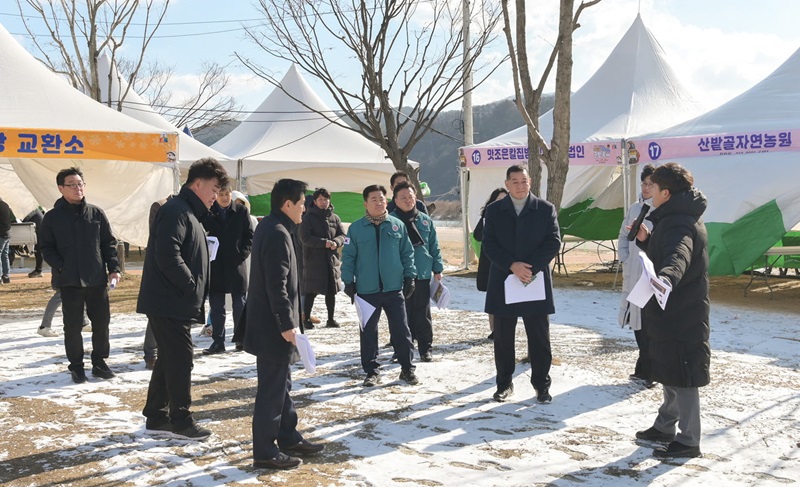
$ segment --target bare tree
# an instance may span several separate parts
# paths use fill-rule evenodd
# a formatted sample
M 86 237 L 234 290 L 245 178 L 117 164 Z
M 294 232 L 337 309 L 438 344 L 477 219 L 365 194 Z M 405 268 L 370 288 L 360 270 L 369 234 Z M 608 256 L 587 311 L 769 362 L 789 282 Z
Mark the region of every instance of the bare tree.
M 231 81 L 225 67 L 215 62 L 202 62 L 201 67 L 201 74 L 198 79 L 198 85 L 193 93 L 181 98 L 168 88 L 168 83 L 174 72 L 174 67 L 158 61 L 144 65 L 134 81 L 133 88 L 151 107 L 177 127 L 188 125 L 194 128 L 206 126 L 220 120 L 231 119 L 242 110 L 233 96 L 228 95 L 226 91 Z M 135 68 L 131 62 L 124 61 L 119 64 L 119 72 L 126 73 Z
M 129 88 L 136 78 L 143 63 L 147 49 L 164 18 L 170 0 L 24 0 L 17 0 L 17 5 L 24 25 L 41 57 L 39 59 L 54 72 L 64 75 L 74 87 L 82 90 L 93 99 L 111 105 L 110 100 L 101 100 L 101 83 L 110 83 L 110 79 L 100 81 L 96 62 L 104 50 L 109 53 L 112 64 L 117 64 L 117 52 L 130 39 L 136 39 L 138 46 L 129 52 L 139 52 L 138 57 L 131 60 L 131 68 L 127 79 Z M 37 36 L 29 18 L 31 12 L 44 23 L 49 35 L 46 41 Z
M 407 173 L 419 190 L 418 176 L 408 163 L 408 155 L 443 110 L 463 98 L 464 73 L 476 72 L 477 87 L 505 60 L 478 62 L 485 49 L 496 37 L 495 30 L 499 22 L 498 8 L 493 0 L 476 0 L 470 8 L 470 22 L 478 32 L 470 41 L 470 55 L 465 58 L 462 51 L 462 10 L 460 1 L 434 0 L 423 2 L 416 0 L 320 0 L 314 1 L 288 0 L 259 0 L 265 18 L 264 27 L 246 27 L 248 37 L 269 55 L 292 62 L 321 81 L 344 114 L 342 121 L 330 113 L 315 112 L 334 123 L 362 134 L 382 147 L 397 169 Z M 257 75 L 280 88 L 280 82 L 267 70 L 237 53 L 238 58 Z M 339 73 L 359 73 L 361 80 L 356 87 L 345 86 Z
M 560 0 L 559 26 L 558 37 L 537 86 L 533 88 L 527 51 L 526 20 L 526 0 L 516 0 L 516 20 L 514 32 L 512 32 L 508 0 L 501 0 L 505 33 L 511 60 L 517 106 L 528 128 L 529 159 L 528 164 L 534 193 L 538 195 L 541 191 L 541 163 L 548 167 L 547 200 L 560 209 L 569 165 L 568 154 L 570 131 L 570 106 L 572 71 L 572 38 L 574 30 L 580 27 L 578 20 L 583 10 L 600 2 L 601 0 L 582 1 L 573 16 L 574 0 Z M 553 132 L 549 146 L 539 132 L 538 114 L 542 93 L 554 64 L 556 65 L 556 85 Z

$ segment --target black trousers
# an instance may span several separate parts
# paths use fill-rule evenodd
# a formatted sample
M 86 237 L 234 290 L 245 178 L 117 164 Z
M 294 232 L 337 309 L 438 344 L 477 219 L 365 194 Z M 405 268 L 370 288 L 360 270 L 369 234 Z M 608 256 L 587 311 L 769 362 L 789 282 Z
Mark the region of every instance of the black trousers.
M 333 272 L 329 267 L 328 272 L 327 290 L 325 296 L 325 301 L 327 310 L 328 320 L 330 321 L 334 319 L 335 303 L 335 297 L 337 293 L 336 284 L 334 281 Z M 303 310 L 306 320 L 310 319 L 311 313 L 317 293 L 306 293 L 303 304 Z
M 549 315 L 530 315 L 522 317 L 526 332 L 528 353 L 531 365 L 531 382 L 536 392 L 549 389 L 551 382 L 549 374 L 552 358 L 549 330 Z M 496 382 L 498 388 L 504 388 L 512 383 L 515 366 L 515 335 L 518 318 L 494 315 L 494 352 L 497 375 Z
M 70 370 L 82 369 L 84 356 L 83 338 L 81 333 L 84 323 L 84 308 L 92 326 L 92 347 L 91 358 L 93 363 L 109 357 L 110 348 L 109 337 L 110 309 L 107 285 L 89 287 L 60 287 L 64 328 L 64 342 Z
M 190 332 L 191 321 L 176 320 L 160 316 L 147 315 L 155 336 L 158 352 L 158 358 L 152 373 L 143 414 L 146 418 L 148 427 L 160 425 L 168 421 L 172 422 L 175 430 L 181 430 L 191 427 L 195 423 L 191 411 L 191 376 L 194 348 Z
M 433 336 L 431 311 L 430 304 L 430 280 L 426 279 L 415 279 L 415 290 L 411 297 L 406 300 L 406 314 L 412 338 L 412 340 L 416 340 L 419 353 L 421 355 L 425 353 L 431 348 Z
M 252 427 L 253 437 L 253 459 L 258 460 L 265 460 L 273 458 L 279 453 L 279 447 L 291 446 L 304 439 L 297 430 L 298 419 L 294 404 L 290 396 L 292 385 L 289 363 L 277 362 L 269 360 L 260 354 L 257 358 L 257 372 L 258 384 L 256 393 Z
M 394 347 L 395 353 L 403 370 L 415 370 L 412 365 L 413 351 L 413 345 L 411 341 L 411 336 L 406 319 L 404 298 L 401 290 L 388 292 L 358 295 L 376 309 L 360 333 L 360 346 L 362 367 L 368 375 L 376 373 L 379 366 L 377 361 L 378 349 L 378 324 L 381 312 L 385 310 L 390 332 L 390 341 Z
M 639 330 L 635 330 L 634 333 L 639 351 L 639 355 L 636 364 L 634 374 L 638 377 L 649 380 L 650 378 L 650 371 L 649 340 L 643 323 L 643 328 Z

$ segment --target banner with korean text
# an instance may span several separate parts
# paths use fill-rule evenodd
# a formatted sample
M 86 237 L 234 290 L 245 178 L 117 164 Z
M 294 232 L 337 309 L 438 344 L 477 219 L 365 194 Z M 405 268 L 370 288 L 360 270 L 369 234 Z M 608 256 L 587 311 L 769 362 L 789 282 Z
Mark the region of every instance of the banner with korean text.
M 800 140 L 800 129 L 790 130 L 770 130 L 733 133 L 698 135 L 653 139 L 631 139 L 641 153 L 641 160 L 652 161 L 668 161 L 674 159 L 698 157 L 755 154 L 800 150 L 800 145 L 793 144 L 793 140 Z
M 136 133 L 89 131 L 58 129 L 25 129 L 0 127 L 0 158 L 77 159 L 109 160 L 158 163 L 175 162 L 177 158 L 178 133 Z
M 461 165 L 469 168 L 482 167 L 505 167 L 515 164 L 527 163 L 529 152 L 528 146 L 501 146 L 499 147 L 464 147 L 460 148 Z M 605 166 L 621 164 L 622 158 L 621 141 L 597 141 L 571 144 L 569 148 L 569 165 Z

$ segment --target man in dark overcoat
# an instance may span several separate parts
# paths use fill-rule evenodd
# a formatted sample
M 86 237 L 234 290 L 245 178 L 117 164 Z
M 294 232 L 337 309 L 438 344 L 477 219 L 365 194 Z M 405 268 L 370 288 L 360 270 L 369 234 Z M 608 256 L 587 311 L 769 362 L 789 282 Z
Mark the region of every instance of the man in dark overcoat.
M 209 300 L 213 344 L 202 352 L 207 355 L 225 352 L 226 294 L 230 294 L 232 303 L 234 327 L 238 326 L 245 304 L 248 280 L 246 259 L 250 256 L 254 230 L 251 225 L 248 208 L 233 201 L 230 186 L 222 189 L 217 200 L 211 209 L 211 215 L 202 221 L 208 235 L 218 238 L 219 246 L 215 257 L 211 262 L 211 278 Z
M 482 248 L 491 262 L 485 306 L 485 312 L 494 315 L 494 352 L 497 375 L 496 380 L 497 390 L 493 396 L 496 401 L 505 401 L 513 392 L 513 375 L 515 368 L 515 329 L 519 317 L 523 318 L 528 342 L 528 354 L 532 367 L 531 381 L 540 403 L 549 403 L 552 399 L 549 392 L 551 381 L 549 373 L 552 359 L 549 330 L 549 315 L 555 312 L 552 289 L 550 263 L 557 254 L 561 244 L 555 207 L 548 202 L 530 193 L 530 180 L 526 168 L 522 166 L 512 166 L 507 171 L 505 184 L 510 196 L 486 207 Z M 505 281 L 512 274 L 524 284 L 530 284 L 534 278 L 544 279 L 546 299 L 506 304 Z
M 210 270 L 208 246 L 204 229 L 201 222 L 207 215 L 222 187 L 227 184 L 227 172 L 214 158 L 204 158 L 192 164 L 187 178 L 178 195 L 166 202 L 158 211 L 149 236 L 136 312 L 146 314 L 156 340 L 158 359 L 154 364 L 143 414 L 146 418 L 146 429 L 155 434 L 173 434 L 185 439 L 204 440 L 212 433 L 197 424 L 191 411 L 191 376 L 194 346 L 190 332 L 192 323 L 203 323 L 205 319 L 204 303 L 209 291 L 209 279 Z
M 664 399 L 652 428 L 635 433 L 638 439 L 669 443 L 666 448 L 653 451 L 655 457 L 696 457 L 701 455 L 699 446 L 701 433 L 699 388 L 709 384 L 710 378 L 709 312 L 708 239 L 702 216 L 708 204 L 703 194 L 693 186 L 693 176 L 677 163 L 667 163 L 656 168 L 652 175 L 654 209 L 647 218 L 653 222 L 652 233 L 642 224 L 637 235 L 639 246 L 645 250 L 659 279 L 672 286 L 664 308 L 660 306 L 654 297 L 649 300 L 643 309 L 643 319 L 649 344 L 650 375 L 652 380 L 663 385 Z M 676 426 L 680 431 L 676 436 Z
M 302 220 L 306 184 L 292 179 L 282 179 L 277 181 L 271 192 L 271 213 L 258 224 L 254 237 L 244 343 L 245 351 L 257 357 L 257 375 L 258 381 L 253 418 L 253 464 L 254 468 L 291 469 L 300 465 L 303 460 L 291 455 L 305 455 L 319 453 L 324 449 L 324 445 L 308 442 L 297 430 L 298 418 L 290 393 L 292 384 L 290 369 L 291 355 L 297 344 L 296 329 L 300 322 L 300 300 L 298 256 L 296 251 L 295 228 Z

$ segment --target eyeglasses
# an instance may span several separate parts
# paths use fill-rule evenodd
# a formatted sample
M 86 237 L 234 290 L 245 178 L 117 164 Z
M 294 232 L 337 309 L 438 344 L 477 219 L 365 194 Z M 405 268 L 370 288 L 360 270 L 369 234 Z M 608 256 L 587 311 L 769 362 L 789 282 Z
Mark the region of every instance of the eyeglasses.
M 655 185 L 655 183 L 643 181 L 641 182 L 641 186 L 647 187 L 651 187 Z
M 86 186 L 86 183 L 82 182 L 78 182 L 80 183 L 65 184 L 61 186 L 66 187 L 67 187 L 74 190 L 79 189 L 80 189 Z

